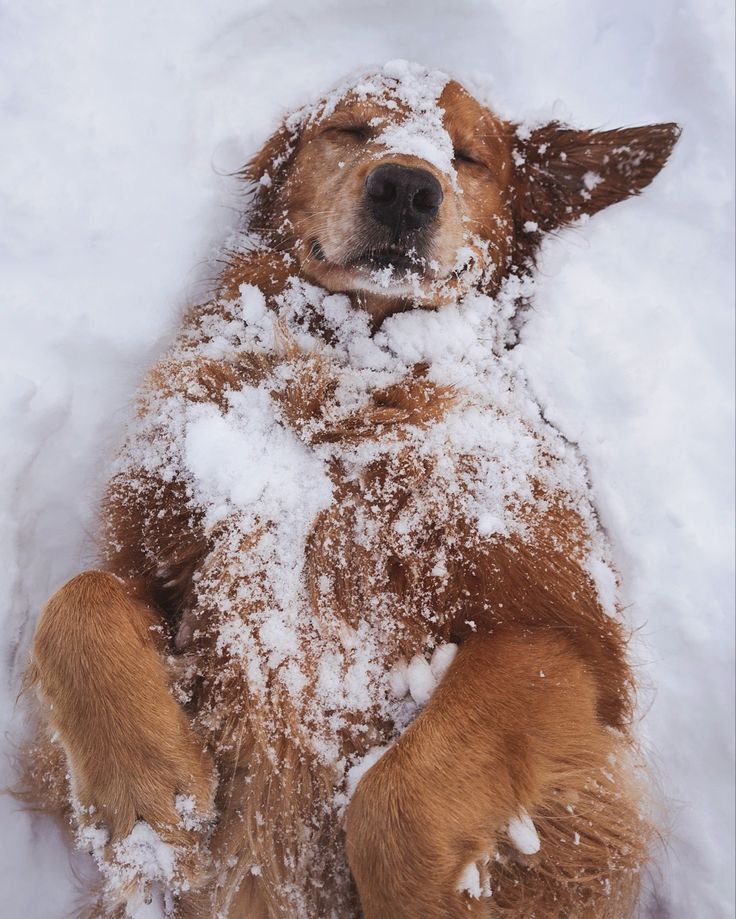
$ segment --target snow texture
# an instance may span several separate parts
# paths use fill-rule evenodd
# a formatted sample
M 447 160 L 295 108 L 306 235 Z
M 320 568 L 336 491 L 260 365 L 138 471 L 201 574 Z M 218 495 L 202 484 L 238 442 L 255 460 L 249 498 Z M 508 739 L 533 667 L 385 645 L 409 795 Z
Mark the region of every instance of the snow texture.
M 531 855 L 539 851 L 540 847 L 540 840 L 535 825 L 526 810 L 521 809 L 520 813 L 514 819 L 509 822 L 508 829 L 508 834 L 512 843 L 522 854 Z
M 148 823 L 138 820 L 128 836 L 112 844 L 113 858 L 107 857 L 105 851 L 108 840 L 108 832 L 99 826 L 87 825 L 81 827 L 76 838 L 79 850 L 91 853 L 107 884 L 116 889 L 130 888 L 132 892 L 126 903 L 126 915 L 136 919 L 157 919 L 165 914 L 170 914 L 171 899 L 168 889 L 175 880 L 177 854 L 175 848 L 163 841 Z
M 460 893 L 464 893 L 472 899 L 488 898 L 492 896 L 492 889 L 486 867 L 490 860 L 490 856 L 486 855 L 481 862 L 470 862 L 463 870 L 457 885 L 457 889 Z
M 616 207 L 545 245 L 532 315 L 509 361 L 519 364 L 546 416 L 586 455 L 598 505 L 621 573 L 628 620 L 635 629 L 644 746 L 661 787 L 671 833 L 644 900 L 643 914 L 721 919 L 733 915 L 733 547 L 732 212 L 733 10 L 722 0 L 687 0 L 680 4 L 568 0 L 552 5 L 530 0 L 496 6 L 476 0 L 451 4 L 262 0 L 94 5 L 37 0 L 0 9 L 0 194 L 4 219 L 0 225 L 0 559 L 5 673 L 0 703 L 5 730 L 19 731 L 14 702 L 32 628 L 43 601 L 65 580 L 89 564 L 95 508 L 111 456 L 128 419 L 136 383 L 175 330 L 180 306 L 200 294 L 214 269 L 204 261 L 228 240 L 241 202 L 224 173 L 239 168 L 288 111 L 307 104 L 346 74 L 386 60 L 412 59 L 460 78 L 503 114 L 532 124 L 554 117 L 586 127 L 677 120 L 685 130 L 670 165 L 641 198 Z M 268 401 L 257 390 L 245 392 L 220 417 L 204 411 L 186 416 L 185 467 L 218 498 L 210 519 L 259 502 L 295 502 L 297 493 L 281 486 L 292 464 L 306 461 L 299 444 L 273 429 Z M 0 800 L 0 868 L 6 915 L 54 919 L 70 912 L 76 892 L 60 835 L 44 820 L 22 813 L 7 799 Z M 426 337 L 409 317 L 392 324 L 375 351 L 365 337 L 350 361 L 368 370 L 386 356 L 407 363 L 428 352 L 441 375 L 442 354 L 432 354 L 433 341 L 467 334 L 458 310 L 437 317 L 439 327 Z M 225 455 L 241 448 L 246 422 L 273 451 L 273 463 L 255 478 L 222 477 L 201 447 L 203 435 L 216 437 Z M 256 328 L 264 306 L 254 289 L 241 291 L 241 315 Z M 488 508 L 477 517 L 480 532 L 491 535 L 507 523 Z M 424 155 L 444 169 L 447 146 L 439 130 Z M 601 557 L 591 571 L 602 593 L 615 587 Z M 297 506 L 303 521 L 329 496 L 325 482 L 308 506 Z M 286 628 L 271 637 L 273 658 L 289 652 Z M 405 150 L 419 139 L 409 131 L 385 141 Z M 336 324 L 348 320 L 339 298 L 323 305 L 335 308 Z M 426 86 L 426 113 L 431 116 L 434 85 Z M 412 71 L 394 63 L 409 86 Z M 465 343 L 449 359 L 458 367 Z M 156 855 L 157 878 L 168 869 Z M 9 760 L 1 781 L 12 782 Z
M 218 611 L 216 642 L 228 661 L 217 665 L 221 677 L 245 675 L 249 694 L 269 732 L 277 732 L 278 699 L 289 699 L 305 732 L 302 741 L 327 765 L 341 763 L 341 737 L 362 734 L 370 720 L 396 724 L 399 731 L 428 700 L 453 657 L 450 647 L 437 648 L 431 661 L 416 653 L 407 664 L 405 676 L 413 707 L 396 698 L 398 667 L 386 673 L 398 639 L 395 595 L 379 577 L 371 587 L 371 606 L 351 630 L 332 606 L 331 571 L 321 572 L 321 599 L 315 604 L 302 576 L 308 539 L 320 511 L 330 507 L 333 497 L 329 468 L 341 468 L 350 482 L 368 481 L 371 464 L 383 459 L 391 477 L 405 464 L 406 449 L 423 473 L 421 488 L 395 512 L 391 532 L 376 540 L 376 519 L 358 506 L 353 523 L 346 514 L 340 524 L 356 544 L 369 546 L 375 571 L 384 571 L 388 557 L 414 558 L 429 526 L 447 527 L 460 517 L 483 538 L 527 537 L 523 509 L 539 502 L 532 483 L 540 483 L 545 495 L 569 503 L 588 526 L 589 566 L 606 570 L 608 549 L 598 531 L 579 452 L 545 422 L 514 357 L 503 348 L 519 280 L 513 279 L 495 300 L 475 292 L 437 312 L 417 310 L 391 316 L 374 335 L 365 312 L 353 306 L 346 295 L 331 294 L 294 276 L 268 313 L 252 285 L 176 339 L 170 360 L 216 355 L 236 363 L 246 355 L 278 351 L 279 334 L 297 345 L 303 355 L 319 355 L 321 371 L 334 382 L 334 395 L 325 398 L 323 413 L 296 430 L 282 423 L 277 395 L 300 372 L 294 360 L 284 360 L 263 383 L 225 393 L 225 407 L 193 402 L 191 386 L 176 392 L 147 391 L 145 411 L 132 422 L 116 471 L 124 473 L 130 488 L 144 491 L 151 476 L 185 483 L 188 497 L 228 559 L 226 576 L 218 564 L 204 565 L 196 587 L 199 608 Z M 463 394 L 442 418 L 428 428 L 405 426 L 364 441 L 324 436 L 369 403 L 374 392 L 407 380 L 415 363 L 422 362 L 429 382 Z M 435 624 L 450 615 L 431 588 L 414 601 L 426 621 L 424 647 L 433 648 Z M 329 553 L 337 570 L 349 570 L 352 554 L 336 540 Z M 441 585 L 447 576 L 442 549 L 433 559 L 433 582 Z M 192 628 L 200 628 L 195 612 L 180 632 L 179 647 L 186 648 Z M 214 705 L 205 717 L 210 724 L 229 716 Z M 315 328 L 332 332 L 329 345 Z
M 288 117 L 287 123 L 295 134 L 301 124 L 327 118 L 349 90 L 357 100 L 368 100 L 392 94 L 392 108 L 399 108 L 408 116 L 400 123 L 391 122 L 383 124 L 384 119 L 378 117 L 372 126 L 381 129 L 376 133 L 375 142 L 384 146 L 387 153 L 412 155 L 426 160 L 454 180 L 456 175 L 453 165 L 454 154 L 452 141 L 443 124 L 443 113 L 437 104 L 439 98 L 450 77 L 440 70 L 429 70 L 421 64 L 398 59 L 387 63 L 376 72 L 372 70 L 357 78 L 348 77 L 340 81 L 337 86 L 317 103 L 309 104 Z
M 224 524 L 235 591 L 223 586 L 221 574 L 209 582 L 206 572 L 196 586 L 201 608 L 225 611 L 218 639 L 236 668 L 242 668 L 260 705 L 281 686 L 299 711 L 314 753 L 329 763 L 339 760 L 339 737 L 356 729 L 356 714 L 380 711 L 380 718 L 402 725 L 407 715 L 388 698 L 384 668 L 396 635 L 395 595 L 379 582 L 372 586 L 372 605 L 346 642 L 345 628 L 330 605 L 329 571 L 325 571 L 324 601 L 315 609 L 301 579 L 308 537 L 319 512 L 333 501 L 328 468 L 338 464 L 352 481 L 361 482 L 376 459 L 402 466 L 406 448 L 425 471 L 421 489 L 395 516 L 391 539 L 374 540 L 376 521 L 360 510 L 354 522 L 356 543 L 371 546 L 376 570 L 383 570 L 382 548 L 400 558 L 415 558 L 414 545 L 432 522 L 443 527 L 460 516 L 484 538 L 526 537 L 523 509 L 539 502 L 531 487 L 538 482 L 547 496 L 562 495 L 588 526 L 589 568 L 607 571 L 607 547 L 597 530 L 584 467 L 576 450 L 544 420 L 513 354 L 503 349 L 518 281 L 514 278 L 496 300 L 474 292 L 437 312 L 416 310 L 389 317 L 373 335 L 365 312 L 352 306 L 347 296 L 332 294 L 294 277 L 271 313 L 261 315 L 252 286 L 246 285 L 244 305 L 240 297 L 203 323 L 201 332 L 185 332 L 173 350 L 173 357 L 217 353 L 236 363 L 240 355 L 275 349 L 278 328 L 307 355 L 316 354 L 336 387 L 320 418 L 309 421 L 300 435 L 314 441 L 307 448 L 294 431 L 281 424 L 272 380 L 226 394 L 227 408 L 190 402 L 190 393 L 150 394 L 145 414 L 133 423 L 118 469 L 144 488 L 150 474 L 185 482 L 191 503 L 202 511 L 206 527 Z M 462 399 L 427 429 L 409 427 L 360 442 L 319 437 L 369 403 L 374 391 L 405 381 L 417 361 L 423 363 L 430 383 L 462 392 Z M 443 648 L 432 664 L 418 653 L 406 665 L 409 696 L 419 708 L 426 704 L 453 652 Z M 433 608 L 431 591 L 421 614 L 427 618 L 426 641 L 432 640 L 432 625 L 449 612 Z M 319 661 L 314 703 L 303 694 L 312 660 Z M 288 384 L 296 370 L 288 361 L 274 371 L 276 386 Z M 352 560 L 338 544 L 330 551 L 337 569 L 348 569 Z M 334 336 L 328 345 L 310 329 L 326 326 Z M 439 583 L 448 576 L 439 554 L 433 570 Z M 237 321 L 245 312 L 255 320 L 251 326 Z M 248 533 L 249 549 L 239 548 Z

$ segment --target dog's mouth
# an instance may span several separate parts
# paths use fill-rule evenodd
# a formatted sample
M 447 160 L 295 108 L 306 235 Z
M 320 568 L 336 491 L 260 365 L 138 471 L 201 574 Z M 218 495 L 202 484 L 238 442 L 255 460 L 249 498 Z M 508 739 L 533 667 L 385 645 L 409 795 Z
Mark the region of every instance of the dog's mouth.
M 465 290 L 479 274 L 478 252 L 469 244 L 457 249 L 455 261 L 449 271 L 428 252 L 430 241 L 418 240 L 374 241 L 339 258 L 328 257 L 320 241 L 315 238 L 308 245 L 309 259 L 313 264 L 315 280 L 334 292 L 362 291 L 383 297 L 409 297 L 421 301 L 429 301 Z
M 427 265 L 426 260 L 417 253 L 413 248 L 408 250 L 403 247 L 394 245 L 383 248 L 369 250 L 351 261 L 350 267 L 359 269 L 363 268 L 372 271 L 389 271 L 402 275 L 409 273 L 423 275 L 425 274 Z
M 419 253 L 413 245 L 405 245 L 398 242 L 385 245 L 366 247 L 357 252 L 350 253 L 349 257 L 334 263 L 337 267 L 360 276 L 372 276 L 379 274 L 385 278 L 393 278 L 398 281 L 411 276 L 419 280 L 429 279 L 431 275 L 430 263 L 426 257 Z M 310 257 L 316 261 L 327 264 L 328 260 L 320 241 L 314 239 L 310 247 Z

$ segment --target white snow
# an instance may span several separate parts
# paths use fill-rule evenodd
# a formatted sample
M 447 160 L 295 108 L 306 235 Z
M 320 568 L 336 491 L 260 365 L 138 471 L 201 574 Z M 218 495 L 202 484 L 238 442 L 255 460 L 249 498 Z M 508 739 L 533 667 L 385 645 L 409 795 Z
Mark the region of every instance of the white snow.
M 456 644 L 449 643 L 438 645 L 431 657 L 430 665 L 433 676 L 437 684 L 442 680 L 454 659 L 458 649 Z
M 471 862 L 462 870 L 457 886 L 458 892 L 467 894 L 467 896 L 473 899 L 487 898 L 492 896 L 492 890 L 486 867 L 490 860 L 490 856 L 486 855 L 478 862 Z
M 294 518 L 302 509 L 309 520 L 331 499 L 331 486 L 321 464 L 315 461 L 293 433 L 278 424 L 274 404 L 268 394 L 254 387 L 246 387 L 228 397 L 228 411 L 223 414 L 212 406 L 187 406 L 183 432 L 184 474 L 189 474 L 201 504 L 208 509 L 207 521 L 210 526 L 235 509 L 244 510 L 257 503 L 267 506 L 269 516 L 288 514 Z M 304 509 L 305 499 L 302 484 L 306 479 L 311 483 L 309 507 Z
M 117 896 L 120 891 L 126 891 L 125 914 L 136 919 L 156 919 L 171 914 L 169 909 L 171 897 L 167 888 L 175 881 L 177 852 L 174 847 L 164 842 L 148 823 L 138 820 L 129 835 L 112 843 L 112 858 L 106 851 L 108 832 L 98 825 L 82 825 L 77 834 L 77 844 L 80 850 L 91 853 L 105 879 L 108 891 L 112 891 Z M 194 807 L 194 799 L 177 796 L 177 807 L 183 814 L 192 815 Z
M 457 889 L 461 892 L 466 892 L 472 898 L 480 898 L 482 890 L 481 885 L 479 870 L 475 863 L 469 863 L 463 871 L 459 880 Z
M 531 855 L 539 851 L 540 847 L 540 840 L 535 826 L 530 816 L 526 810 L 522 808 L 517 816 L 510 821 L 507 828 L 509 837 L 512 843 L 522 854 Z
M 423 707 L 431 696 L 436 685 L 435 678 L 429 663 L 422 657 L 416 654 L 409 663 L 407 673 L 409 692 L 416 704 Z
M 346 791 L 348 799 L 352 796 L 359 782 L 368 771 L 387 751 L 390 748 L 386 746 L 378 746 L 372 748 L 346 772 Z
M 471 898 L 479 898 L 481 895 L 481 887 L 479 869 L 475 863 L 469 863 L 463 871 L 460 878 L 457 888 L 459 892 L 466 892 Z
M 169 881 L 173 878 L 175 867 L 175 851 L 173 847 L 163 842 L 155 831 L 145 821 L 138 821 L 129 835 L 122 840 L 113 844 L 115 860 L 120 867 L 123 882 L 128 876 L 132 880 L 141 877 L 149 881 Z
M 396 699 L 403 699 L 409 692 L 408 664 L 404 659 L 400 659 L 390 670 L 388 676 L 388 684 L 391 695 Z
M 175 807 L 181 818 L 180 825 L 184 830 L 196 830 L 201 828 L 206 821 L 206 817 L 198 808 L 196 798 L 192 795 L 177 794 L 175 798 Z
M 347 73 L 386 60 L 409 58 L 462 78 L 505 114 L 529 124 L 552 117 L 596 127 L 677 120 L 685 129 L 669 167 L 646 193 L 549 242 L 543 253 L 533 312 L 514 355 L 548 417 L 586 455 L 603 522 L 613 542 L 629 621 L 635 627 L 645 747 L 669 805 L 670 840 L 649 882 L 671 919 L 733 915 L 733 552 L 732 211 L 733 9 L 723 0 L 687 0 L 679 4 L 569 0 L 552 5 L 529 0 L 498 6 L 467 0 L 448 6 L 357 1 L 304 0 L 132 3 L 37 2 L 4 7 L 0 35 L 0 394 L 0 578 L 6 675 L 0 702 L 5 729 L 19 730 L 14 701 L 33 622 L 43 602 L 65 579 L 88 565 L 100 476 L 127 420 L 137 380 L 175 326 L 179 309 L 214 271 L 204 260 L 226 242 L 240 202 L 233 182 L 217 174 L 240 167 L 289 109 L 308 103 Z M 68 913 L 76 892 L 58 831 L 0 798 L 0 879 L 7 915 L 51 919 Z M 411 337 L 410 321 L 380 346 L 424 350 L 430 345 Z M 221 488 L 222 503 L 248 507 L 249 482 L 236 494 Z M 255 326 L 261 304 L 252 289 L 239 302 Z M 363 339 L 361 356 L 368 367 L 378 356 Z M 491 514 L 478 524 L 495 532 Z
M 427 161 L 455 180 L 455 171 L 452 164 L 454 155 L 452 141 L 442 122 L 443 113 L 437 104 L 440 95 L 450 77 L 440 71 L 428 71 L 420 65 L 399 60 L 387 63 L 382 70 L 382 75 L 398 81 L 398 99 L 408 107 L 409 115 L 400 123 L 392 122 L 382 129 L 376 138 L 377 143 L 385 147 L 386 152 L 414 156 Z

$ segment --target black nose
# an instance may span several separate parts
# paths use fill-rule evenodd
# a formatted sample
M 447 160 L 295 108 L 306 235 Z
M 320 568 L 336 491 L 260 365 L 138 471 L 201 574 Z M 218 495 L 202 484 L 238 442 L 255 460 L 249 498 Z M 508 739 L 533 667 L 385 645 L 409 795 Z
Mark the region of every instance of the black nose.
M 365 183 L 367 205 L 373 216 L 378 222 L 394 229 L 397 234 L 409 230 L 415 230 L 426 226 L 433 221 L 437 214 L 443 199 L 442 189 L 436 178 L 429 172 L 421 169 L 392 164 L 385 164 L 375 168 L 368 176 Z

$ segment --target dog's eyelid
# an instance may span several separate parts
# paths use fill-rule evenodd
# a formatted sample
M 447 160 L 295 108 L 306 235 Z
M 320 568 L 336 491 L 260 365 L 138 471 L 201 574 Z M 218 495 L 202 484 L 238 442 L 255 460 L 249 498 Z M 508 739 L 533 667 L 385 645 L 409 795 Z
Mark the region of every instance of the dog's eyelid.
M 486 168 L 486 164 L 474 156 L 473 154 L 462 148 L 454 150 L 454 159 L 460 162 L 464 162 Z
M 368 125 L 360 123 L 338 123 L 325 126 L 322 133 L 327 136 L 339 134 L 352 136 L 361 139 L 366 139 L 372 134 L 371 129 Z

